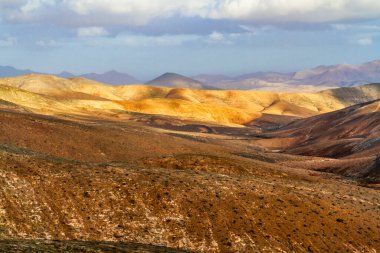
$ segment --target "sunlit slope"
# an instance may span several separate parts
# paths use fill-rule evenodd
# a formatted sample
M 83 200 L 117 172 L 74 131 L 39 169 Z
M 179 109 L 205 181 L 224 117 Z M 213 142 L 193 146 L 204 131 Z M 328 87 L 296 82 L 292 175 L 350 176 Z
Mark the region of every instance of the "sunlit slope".
M 21 89 L 36 93 L 41 94 L 52 96 L 59 98 L 69 98 L 76 94 L 85 94 L 93 96 L 92 99 L 103 98 L 103 99 L 116 100 L 121 98 L 114 95 L 112 86 L 108 86 L 94 81 L 82 78 L 73 78 L 67 79 L 54 76 L 30 74 L 26 75 L 17 77 L 0 79 L 0 84 L 4 84 L 10 86 Z
M 52 97 L 47 96 L 34 93 L 16 88 L 13 87 L 0 85 L 0 99 L 6 101 L 16 104 L 37 113 L 48 114 L 66 113 L 71 114 L 88 114 L 97 113 L 109 110 L 124 110 L 121 106 L 111 101 L 83 100 L 58 100 Z
M 224 124 L 237 124 L 242 125 L 252 120 L 260 117 L 262 113 L 254 111 L 250 112 L 223 105 L 219 105 L 195 103 L 178 99 L 148 99 L 133 102 L 126 101 L 118 102 L 118 104 L 122 105 L 126 111 L 165 115 L 185 118 L 188 119 L 199 120 L 211 122 L 216 122 Z
M 336 110 L 345 107 L 342 102 L 329 94 L 315 93 L 279 93 L 260 91 L 235 91 L 197 90 L 181 88 L 170 89 L 166 88 L 139 86 L 127 86 L 116 88 L 116 94 L 121 97 L 130 102 L 143 102 L 148 99 L 150 105 L 154 100 L 158 105 L 165 104 L 172 100 L 189 102 L 195 104 L 218 106 L 234 108 L 248 113 L 257 112 L 304 117 L 330 111 Z
M 126 111 L 150 114 L 159 114 L 189 119 L 235 125 L 248 123 L 264 113 L 302 117 L 307 117 L 340 109 L 353 104 L 357 101 L 369 101 L 380 97 L 379 85 L 331 90 L 315 93 L 280 93 L 261 91 L 233 91 L 211 90 L 200 90 L 184 88 L 174 88 L 156 87 L 145 85 L 117 86 L 111 86 L 81 78 L 67 79 L 44 75 L 27 75 L 13 78 L 0 79 L 0 84 L 3 90 L 0 98 L 13 103 L 32 108 L 42 113 L 46 110 L 69 113 L 82 113 L 89 114 L 94 110 L 100 110 L 111 115 L 116 115 Z M 8 97 L 11 87 L 13 87 L 13 95 Z M 18 95 L 14 93 L 19 93 L 24 95 Z

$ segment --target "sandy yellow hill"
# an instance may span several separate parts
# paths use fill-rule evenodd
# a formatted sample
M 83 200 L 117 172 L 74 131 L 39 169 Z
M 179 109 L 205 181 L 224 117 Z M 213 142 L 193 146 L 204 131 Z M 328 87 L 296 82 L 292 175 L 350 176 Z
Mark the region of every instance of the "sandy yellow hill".
M 114 100 L 121 99 L 114 94 L 112 86 L 108 86 L 94 81 L 82 78 L 71 78 L 67 79 L 54 76 L 44 75 L 30 74 L 22 76 L 10 78 L 5 78 L 0 80 L 0 83 L 6 85 L 10 86 L 35 93 L 47 95 L 59 98 L 70 98 L 74 94 L 84 94 L 91 95 L 93 99 L 100 98 Z
M 38 113 L 51 115 L 58 114 L 95 114 L 108 111 L 115 110 L 123 110 L 123 107 L 111 101 L 87 100 L 75 100 L 69 99 L 65 100 L 59 99 L 45 95 L 38 94 L 9 86 L 0 85 L 0 100 L 7 101 L 20 106 L 31 111 Z
M 187 119 L 207 121 L 210 122 L 217 122 L 223 124 L 229 125 L 233 124 L 242 125 L 252 120 L 260 117 L 262 113 L 254 111 L 249 112 L 223 105 L 219 105 L 195 103 L 178 99 L 148 99 L 135 102 L 124 101 L 117 103 L 123 106 L 126 111 L 141 112 L 141 113 L 158 114 L 172 116 L 179 116 Z
M 37 112 L 90 114 L 102 112 L 111 115 L 120 115 L 127 111 L 150 114 L 159 114 L 194 120 L 213 122 L 230 125 L 242 125 L 260 117 L 261 113 L 302 117 L 307 117 L 340 109 L 353 104 L 357 101 L 363 102 L 373 99 L 380 98 L 380 92 L 379 85 L 340 89 L 314 93 L 281 93 L 261 91 L 241 91 L 201 90 L 185 88 L 176 88 L 156 87 L 145 85 L 117 86 L 111 86 L 82 78 L 74 78 L 66 79 L 53 76 L 32 74 L 18 77 L 0 79 L 0 99 L 32 109 Z

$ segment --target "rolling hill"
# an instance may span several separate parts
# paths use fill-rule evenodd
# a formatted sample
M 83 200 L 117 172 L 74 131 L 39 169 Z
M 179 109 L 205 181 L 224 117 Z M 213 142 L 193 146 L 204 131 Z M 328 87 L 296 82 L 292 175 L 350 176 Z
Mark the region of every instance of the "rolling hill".
M 143 85 L 111 86 L 82 78 L 71 78 L 67 79 L 51 76 L 31 74 L 24 76 L 0 79 L 1 99 L 42 112 L 54 112 L 67 113 L 69 109 L 82 114 L 97 113 L 101 109 L 111 117 L 125 117 L 125 113 L 132 112 L 151 114 L 159 114 L 182 118 L 235 125 L 243 125 L 261 116 L 262 113 L 300 117 L 307 117 L 344 108 L 359 101 L 364 102 L 380 98 L 379 85 L 376 84 L 314 93 L 281 93 L 258 91 L 232 91 L 204 90 L 181 88 L 174 88 L 154 87 Z

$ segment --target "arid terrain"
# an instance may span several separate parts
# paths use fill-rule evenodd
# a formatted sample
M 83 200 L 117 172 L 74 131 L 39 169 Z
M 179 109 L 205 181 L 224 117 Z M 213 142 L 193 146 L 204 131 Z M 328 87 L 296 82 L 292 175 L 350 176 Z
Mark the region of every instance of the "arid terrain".
M 256 91 L 230 91 L 156 87 L 142 85 L 126 86 L 110 86 L 80 78 L 67 79 L 41 75 L 28 75 L 0 80 L 0 252 L 351 252 L 380 252 L 380 84 L 373 84 L 309 93 L 283 93 Z

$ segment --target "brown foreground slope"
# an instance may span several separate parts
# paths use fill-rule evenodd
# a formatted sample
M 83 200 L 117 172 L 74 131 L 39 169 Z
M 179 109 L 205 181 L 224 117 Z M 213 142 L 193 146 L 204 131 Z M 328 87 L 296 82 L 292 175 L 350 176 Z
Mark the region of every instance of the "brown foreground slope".
M 237 137 L 218 134 L 188 133 L 149 127 L 143 124 L 129 121 L 117 121 L 71 116 L 64 119 L 26 113 L 9 103 L 4 105 L 0 115 L 0 193 L 0 239 L 11 240 L 33 239 L 132 242 L 207 252 L 344 252 L 349 251 L 374 252 L 380 248 L 380 226 L 379 191 L 358 186 L 352 182 L 341 180 L 324 173 L 311 173 L 307 170 L 289 168 L 287 164 L 311 160 L 306 157 L 267 153 L 259 150 L 248 141 Z

